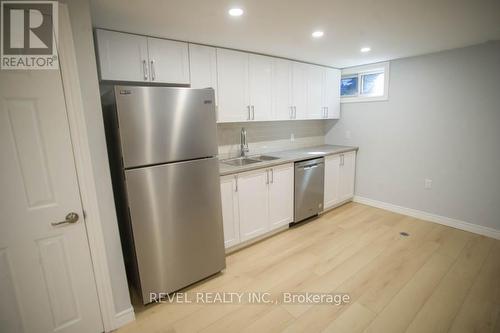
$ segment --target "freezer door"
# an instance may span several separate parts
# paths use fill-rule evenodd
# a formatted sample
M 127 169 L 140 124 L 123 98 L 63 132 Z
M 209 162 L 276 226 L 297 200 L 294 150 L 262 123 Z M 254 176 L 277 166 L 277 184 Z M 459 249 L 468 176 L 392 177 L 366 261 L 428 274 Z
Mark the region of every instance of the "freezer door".
M 173 292 L 220 271 L 225 268 L 225 256 L 220 195 L 220 189 L 217 158 L 208 158 L 194 161 L 182 162 L 135 169 L 125 171 L 127 189 L 134 240 L 144 305 L 149 302 L 150 293 Z
M 213 89 L 202 89 L 155 87 L 115 86 L 116 105 L 124 167 L 126 168 L 193 159 L 217 155 L 216 122 L 214 95 Z

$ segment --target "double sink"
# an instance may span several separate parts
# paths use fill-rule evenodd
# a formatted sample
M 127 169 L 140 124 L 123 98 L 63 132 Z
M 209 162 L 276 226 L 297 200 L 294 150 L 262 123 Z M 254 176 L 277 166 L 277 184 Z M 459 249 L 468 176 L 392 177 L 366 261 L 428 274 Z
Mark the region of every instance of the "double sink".
M 243 166 L 251 164 L 274 160 L 279 159 L 279 157 L 272 156 L 266 155 L 255 155 L 257 156 L 233 158 L 221 161 L 222 163 L 233 166 Z

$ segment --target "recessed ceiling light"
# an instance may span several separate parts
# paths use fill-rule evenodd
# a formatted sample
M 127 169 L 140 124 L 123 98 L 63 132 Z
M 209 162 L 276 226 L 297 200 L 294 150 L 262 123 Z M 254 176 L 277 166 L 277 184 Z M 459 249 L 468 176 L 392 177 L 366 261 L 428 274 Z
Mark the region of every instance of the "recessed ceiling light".
M 235 16 L 235 17 L 243 15 L 244 12 L 243 9 L 239 8 L 231 8 L 228 12 L 230 16 Z
M 363 53 L 366 53 L 371 51 L 371 48 L 369 47 L 363 47 L 359 50 Z
M 317 30 L 319 31 L 315 31 L 312 33 L 312 37 L 317 38 L 319 38 L 323 36 L 324 34 L 324 32 L 322 31 Z

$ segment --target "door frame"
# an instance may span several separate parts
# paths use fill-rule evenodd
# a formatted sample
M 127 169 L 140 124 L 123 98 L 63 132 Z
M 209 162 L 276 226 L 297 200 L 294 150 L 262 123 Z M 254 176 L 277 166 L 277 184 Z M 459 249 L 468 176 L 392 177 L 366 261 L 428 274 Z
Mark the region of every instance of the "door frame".
M 66 33 L 60 33 L 58 47 L 60 70 L 72 147 L 75 162 L 77 178 L 83 211 L 84 219 L 93 268 L 96 287 L 104 330 L 108 332 L 122 326 L 135 319 L 133 306 L 116 314 L 106 251 L 103 228 L 103 222 L 99 213 L 99 203 L 97 199 L 96 179 L 93 170 L 90 148 L 81 92 L 71 25 L 67 4 L 59 3 L 60 16 L 59 29 Z

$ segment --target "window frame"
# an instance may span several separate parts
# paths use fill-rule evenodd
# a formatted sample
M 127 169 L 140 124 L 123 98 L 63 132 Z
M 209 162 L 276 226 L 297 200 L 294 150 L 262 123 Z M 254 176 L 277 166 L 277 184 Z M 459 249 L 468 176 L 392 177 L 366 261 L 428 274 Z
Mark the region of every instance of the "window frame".
M 341 78 L 346 77 L 346 78 L 358 76 L 358 91 L 356 95 L 348 96 L 340 96 L 340 102 L 343 103 L 361 102 L 384 101 L 388 100 L 389 81 L 390 73 L 390 66 L 389 62 L 385 62 L 381 63 L 352 67 L 343 69 L 341 73 Z M 374 74 L 377 73 L 384 73 L 384 91 L 382 95 L 378 96 L 374 96 L 370 94 L 362 94 L 363 76 L 369 74 Z

